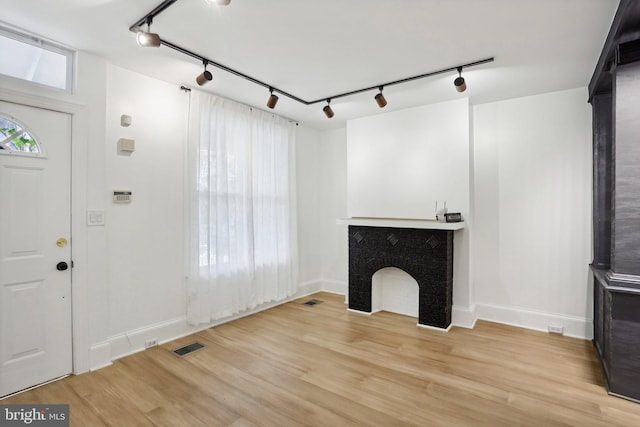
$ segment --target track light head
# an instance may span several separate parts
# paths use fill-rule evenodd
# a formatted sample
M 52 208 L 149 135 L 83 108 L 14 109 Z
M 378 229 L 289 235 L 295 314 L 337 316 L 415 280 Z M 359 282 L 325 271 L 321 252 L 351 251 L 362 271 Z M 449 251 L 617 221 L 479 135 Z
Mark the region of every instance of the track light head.
M 329 99 L 327 99 L 327 104 L 323 109 L 324 114 L 325 112 L 326 117 L 330 119 L 330 118 L 334 117 L 334 113 L 329 104 L 330 104 L 331 100 Z
M 196 83 L 200 86 L 202 86 L 211 81 L 213 77 L 212 73 L 207 70 L 206 67 L 208 63 L 207 60 L 203 60 L 204 70 L 201 74 L 196 77 Z
M 377 94 L 376 94 L 374 98 L 379 107 L 382 108 L 386 106 L 387 104 L 387 102 L 382 92 L 383 88 L 383 86 L 380 86 L 379 88 L 380 92 Z
M 224 6 L 229 5 L 231 0 L 206 0 L 210 3 L 220 6 Z
M 140 47 L 158 47 L 161 45 L 161 41 L 160 37 L 157 33 L 153 33 L 145 31 L 141 31 L 137 33 L 136 38 L 137 42 Z
M 210 73 L 207 69 L 205 71 L 196 77 L 196 81 L 199 86 L 202 86 L 211 81 L 213 77 L 211 71 Z
M 211 81 L 213 77 L 211 71 L 210 73 L 207 69 L 205 71 L 196 77 L 196 81 L 199 86 L 202 86 Z
M 268 99 L 267 106 L 268 108 L 273 109 L 274 109 L 277 103 L 279 98 L 277 95 L 273 94 L 273 88 L 269 88 L 271 94 L 270 95 Z
M 461 75 L 462 67 L 457 67 L 457 72 L 458 70 L 459 75 L 454 81 L 454 87 L 455 85 L 457 91 L 460 92 L 464 92 L 467 88 L 465 80 Z
M 150 32 L 150 26 L 153 18 L 149 15 L 146 19 L 147 27 L 147 31 L 139 30 L 136 35 L 136 41 L 140 47 L 159 47 L 161 44 L 161 40 L 159 34 Z

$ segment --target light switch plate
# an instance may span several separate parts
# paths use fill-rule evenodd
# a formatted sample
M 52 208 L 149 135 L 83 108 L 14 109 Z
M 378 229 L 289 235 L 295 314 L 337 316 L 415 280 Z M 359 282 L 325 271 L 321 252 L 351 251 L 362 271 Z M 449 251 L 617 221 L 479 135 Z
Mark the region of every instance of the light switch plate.
M 87 225 L 90 226 L 104 226 L 105 224 L 105 214 L 104 210 L 88 210 L 87 213 Z

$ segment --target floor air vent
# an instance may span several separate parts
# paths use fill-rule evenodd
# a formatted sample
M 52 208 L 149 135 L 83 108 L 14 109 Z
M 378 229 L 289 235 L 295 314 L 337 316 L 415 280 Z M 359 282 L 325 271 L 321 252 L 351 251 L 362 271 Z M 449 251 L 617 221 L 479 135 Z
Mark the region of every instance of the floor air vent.
M 324 302 L 316 299 L 312 299 L 303 303 L 304 305 L 313 306 L 321 303 Z
M 198 342 L 196 342 L 187 345 L 174 350 L 173 349 L 173 353 L 180 357 L 183 357 L 189 354 L 199 350 L 205 348 L 206 346 Z

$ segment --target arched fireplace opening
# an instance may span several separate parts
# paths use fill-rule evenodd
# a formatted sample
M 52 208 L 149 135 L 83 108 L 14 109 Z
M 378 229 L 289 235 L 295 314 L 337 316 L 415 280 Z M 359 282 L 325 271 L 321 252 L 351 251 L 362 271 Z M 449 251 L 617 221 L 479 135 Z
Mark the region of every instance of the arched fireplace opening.
M 419 287 L 417 281 L 408 273 L 396 267 L 386 267 L 374 273 L 372 277 L 372 312 L 385 311 L 418 318 L 418 313 Z

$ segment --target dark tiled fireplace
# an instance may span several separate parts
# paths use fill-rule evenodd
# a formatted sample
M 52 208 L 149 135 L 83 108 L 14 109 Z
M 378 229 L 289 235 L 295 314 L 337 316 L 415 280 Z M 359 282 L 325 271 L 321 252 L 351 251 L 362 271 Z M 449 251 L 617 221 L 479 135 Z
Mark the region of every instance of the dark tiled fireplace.
M 419 285 L 418 310 L 418 324 L 427 326 L 445 329 L 451 325 L 453 264 L 453 230 L 383 227 L 350 225 L 348 229 L 349 243 L 349 309 L 368 313 L 372 312 L 372 277 L 376 271 L 386 267 L 396 267 L 404 271 L 414 278 Z

